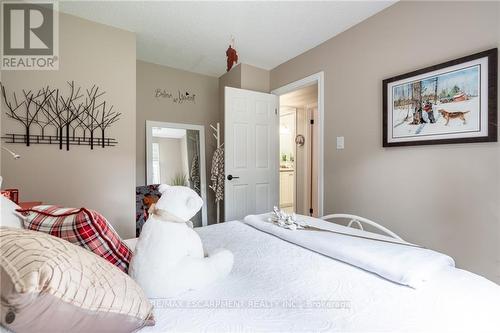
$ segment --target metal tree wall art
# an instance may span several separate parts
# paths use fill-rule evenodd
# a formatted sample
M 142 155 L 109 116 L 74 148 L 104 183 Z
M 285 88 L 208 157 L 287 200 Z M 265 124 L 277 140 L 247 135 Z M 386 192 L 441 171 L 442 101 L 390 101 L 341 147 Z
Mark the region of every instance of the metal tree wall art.
M 36 92 L 23 90 L 20 98 L 14 92 L 11 99 L 8 98 L 5 86 L 0 83 L 3 98 L 7 107 L 7 116 L 21 123 L 25 130 L 24 134 L 7 133 L 2 138 L 8 143 L 23 143 L 29 146 L 33 144 L 58 144 L 60 150 L 65 146 L 68 151 L 70 145 L 89 145 L 91 150 L 96 146 L 114 146 L 118 143 L 115 139 L 106 137 L 106 130 L 119 120 L 121 113 L 113 111 L 113 106 L 109 106 L 102 98 L 105 93 L 95 85 L 83 92 L 80 87 L 76 88 L 74 82 L 68 82 L 69 92 L 65 95 L 61 93 L 59 89 L 52 89 L 48 86 L 41 89 Z

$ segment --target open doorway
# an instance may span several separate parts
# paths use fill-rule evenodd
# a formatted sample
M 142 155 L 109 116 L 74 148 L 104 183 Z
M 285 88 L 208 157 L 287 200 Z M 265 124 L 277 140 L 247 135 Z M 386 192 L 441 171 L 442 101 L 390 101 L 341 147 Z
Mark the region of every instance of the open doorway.
M 320 214 L 318 193 L 319 159 L 319 142 L 318 91 L 318 81 L 281 95 L 279 100 L 280 132 L 279 156 L 280 160 L 279 180 L 280 208 L 290 213 L 294 212 L 298 214 L 316 216 Z

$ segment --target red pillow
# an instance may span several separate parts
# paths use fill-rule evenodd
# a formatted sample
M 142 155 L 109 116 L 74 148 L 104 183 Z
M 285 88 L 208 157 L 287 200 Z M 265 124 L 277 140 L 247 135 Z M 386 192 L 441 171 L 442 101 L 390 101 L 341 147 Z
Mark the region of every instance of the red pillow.
M 24 222 L 24 228 L 47 233 L 83 247 L 102 257 L 122 270 L 127 273 L 132 252 L 122 240 L 116 232 L 102 215 L 95 211 L 84 208 L 77 209 L 73 208 L 62 208 L 55 206 L 48 206 L 44 205 L 18 211 L 26 215 Z

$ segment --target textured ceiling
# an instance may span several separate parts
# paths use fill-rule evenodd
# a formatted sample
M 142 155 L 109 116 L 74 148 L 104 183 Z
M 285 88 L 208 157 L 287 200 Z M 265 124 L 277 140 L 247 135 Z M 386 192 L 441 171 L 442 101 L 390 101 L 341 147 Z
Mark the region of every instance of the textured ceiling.
M 230 2 L 226 1 L 210 2 L 128 1 L 61 1 L 59 7 L 61 11 L 101 23 L 117 27 L 137 33 L 137 57 L 142 60 L 185 70 L 218 77 L 225 72 L 225 51 L 233 35 L 241 62 L 269 70 L 290 59 L 314 47 L 394 3 L 396 1 L 336 1 L 308 2 L 304 1 L 286 2 Z

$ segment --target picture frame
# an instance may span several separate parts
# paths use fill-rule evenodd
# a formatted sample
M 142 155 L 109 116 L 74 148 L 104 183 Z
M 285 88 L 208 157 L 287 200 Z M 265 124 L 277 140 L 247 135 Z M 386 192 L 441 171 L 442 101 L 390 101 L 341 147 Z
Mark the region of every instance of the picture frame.
M 498 48 L 488 50 L 383 80 L 383 147 L 443 144 L 485 142 L 497 142 L 498 120 L 497 102 Z

